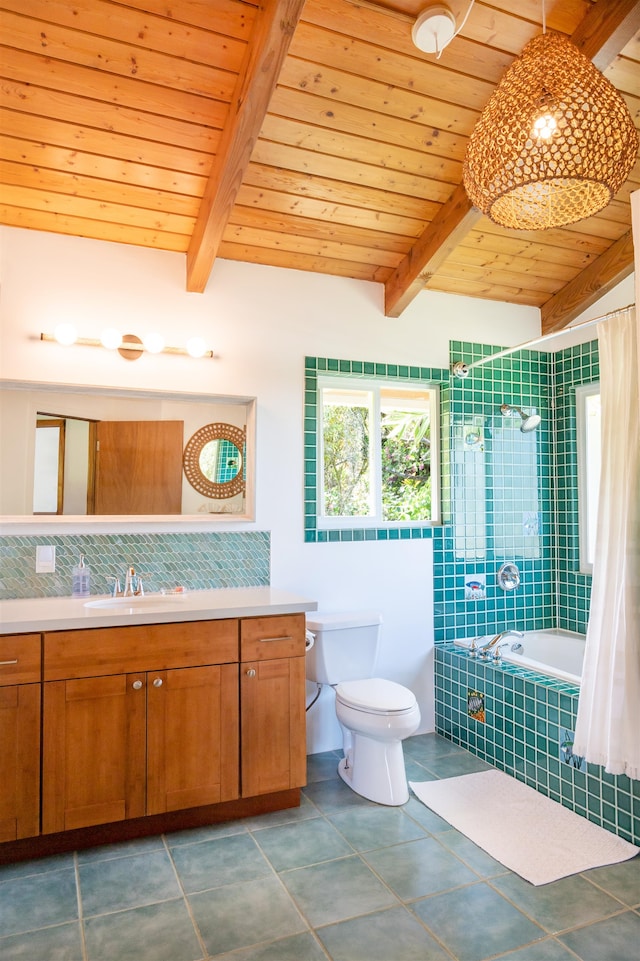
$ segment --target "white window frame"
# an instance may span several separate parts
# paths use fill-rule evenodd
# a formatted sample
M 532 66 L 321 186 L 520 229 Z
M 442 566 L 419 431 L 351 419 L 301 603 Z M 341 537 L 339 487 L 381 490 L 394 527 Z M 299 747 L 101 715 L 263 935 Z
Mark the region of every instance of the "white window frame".
M 417 380 L 396 381 L 391 378 L 365 378 L 348 374 L 323 374 L 318 376 L 317 385 L 317 516 L 316 520 L 318 530 L 332 530 L 362 528 L 407 528 L 421 526 L 434 526 L 440 523 L 441 472 L 440 455 L 440 392 L 438 384 Z M 419 390 L 429 394 L 429 407 L 431 423 L 430 445 L 431 475 L 431 517 L 427 519 L 400 521 L 384 520 L 382 514 L 382 479 L 381 446 L 374 441 L 378 435 L 377 427 L 380 423 L 381 405 L 381 391 L 387 389 L 402 391 Z M 323 431 L 324 415 L 323 392 L 324 388 L 371 392 L 370 414 L 373 426 L 370 432 L 370 462 L 372 466 L 371 514 L 342 516 L 324 514 L 324 452 Z
M 588 430 L 587 403 L 589 398 L 600 394 L 600 382 L 591 382 L 576 387 L 576 424 L 578 467 L 578 521 L 579 543 L 579 569 L 581 573 L 592 574 L 593 568 L 592 549 L 595 539 L 595 526 L 597 522 L 597 501 L 599 486 L 599 445 L 597 452 L 590 450 Z M 597 467 L 593 462 L 595 456 L 598 461 Z M 596 477 L 594 471 L 598 472 Z

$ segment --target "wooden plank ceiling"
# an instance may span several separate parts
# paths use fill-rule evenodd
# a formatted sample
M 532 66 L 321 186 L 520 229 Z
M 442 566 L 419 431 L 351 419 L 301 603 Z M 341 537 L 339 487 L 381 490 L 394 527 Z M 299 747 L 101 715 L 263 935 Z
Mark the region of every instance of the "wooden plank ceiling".
M 460 33 L 438 58 L 419 52 L 411 41 L 411 25 L 430 0 L 248 0 L 1 0 L 0 223 L 185 253 L 186 289 L 203 291 L 217 257 L 374 281 L 385 285 L 385 314 L 397 317 L 422 288 L 540 307 L 544 330 L 559 329 L 634 269 L 629 195 L 640 186 L 640 164 L 604 212 L 565 229 L 529 232 L 501 229 L 471 207 L 461 183 L 466 142 L 496 82 L 527 41 L 542 31 L 542 0 L 476 0 Z M 570 35 L 621 92 L 640 129 L 640 3 L 630 0 L 546 0 L 546 27 Z M 470 0 L 448 0 L 460 25 Z

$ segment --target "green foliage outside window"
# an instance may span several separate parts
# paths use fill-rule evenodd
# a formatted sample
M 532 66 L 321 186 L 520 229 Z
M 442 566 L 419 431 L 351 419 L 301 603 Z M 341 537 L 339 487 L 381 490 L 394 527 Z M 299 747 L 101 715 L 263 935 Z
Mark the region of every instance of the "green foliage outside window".
M 370 513 L 369 454 L 369 410 L 363 407 L 328 405 L 324 408 L 323 436 L 324 446 L 324 488 L 325 496 L 324 511 L 327 516 L 365 516 Z
M 431 517 L 431 453 L 429 416 L 423 412 L 392 410 L 381 413 L 380 428 L 383 518 L 388 521 L 421 520 Z M 368 516 L 375 512 L 371 503 L 369 408 L 332 404 L 325 406 L 323 426 L 324 460 L 324 513 L 328 516 Z
M 430 422 L 428 415 L 411 411 L 393 410 L 382 414 L 381 435 L 382 465 L 382 495 L 383 515 L 385 520 L 416 520 L 429 518 L 431 509 L 431 465 Z

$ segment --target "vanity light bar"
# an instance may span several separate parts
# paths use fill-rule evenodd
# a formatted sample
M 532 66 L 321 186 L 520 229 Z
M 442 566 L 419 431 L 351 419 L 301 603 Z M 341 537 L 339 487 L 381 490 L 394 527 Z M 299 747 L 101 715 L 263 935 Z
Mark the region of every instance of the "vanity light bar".
M 114 331 L 105 332 L 105 334 L 118 334 L 110 343 L 105 343 L 105 336 L 101 339 L 78 337 L 71 325 L 60 325 L 52 334 L 41 332 L 40 337 L 41 341 L 53 342 L 66 346 L 76 345 L 98 347 L 109 350 L 116 350 L 125 360 L 136 360 L 144 353 L 164 353 L 188 356 L 195 358 L 212 358 L 214 354 L 199 337 L 193 338 L 187 342 L 187 347 L 181 347 L 165 346 L 159 336 L 153 335 L 144 341 L 135 335 L 127 334 L 121 336 Z

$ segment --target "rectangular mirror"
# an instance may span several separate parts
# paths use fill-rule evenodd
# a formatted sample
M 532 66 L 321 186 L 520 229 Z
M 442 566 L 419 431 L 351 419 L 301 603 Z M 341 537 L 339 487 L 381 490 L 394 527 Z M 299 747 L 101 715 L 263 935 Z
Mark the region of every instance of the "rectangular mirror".
M 0 514 L 3 522 L 95 522 L 127 517 L 137 521 L 206 520 L 253 520 L 255 515 L 255 398 L 171 393 L 11 381 L 1 381 L 0 386 L 0 432 L 2 451 L 0 466 Z

